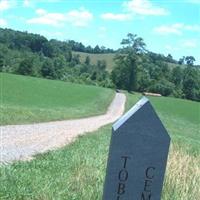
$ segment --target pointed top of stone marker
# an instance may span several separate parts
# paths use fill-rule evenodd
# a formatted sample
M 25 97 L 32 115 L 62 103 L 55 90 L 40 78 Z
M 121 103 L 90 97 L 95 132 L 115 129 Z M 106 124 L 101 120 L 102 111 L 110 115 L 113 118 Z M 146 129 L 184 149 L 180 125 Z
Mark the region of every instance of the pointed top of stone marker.
M 143 96 L 131 109 L 127 112 L 118 120 L 112 125 L 114 126 L 112 126 L 114 131 L 115 131 L 123 124 L 135 113 L 144 105 L 148 102 L 149 102 L 149 99 L 147 97 Z

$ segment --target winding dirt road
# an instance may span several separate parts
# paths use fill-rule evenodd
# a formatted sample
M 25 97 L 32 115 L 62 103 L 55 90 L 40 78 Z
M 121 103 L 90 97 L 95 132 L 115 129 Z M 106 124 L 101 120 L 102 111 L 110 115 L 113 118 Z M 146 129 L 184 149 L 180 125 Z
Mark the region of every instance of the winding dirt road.
M 33 155 L 57 148 L 70 143 L 74 141 L 76 137 L 85 133 L 94 131 L 107 124 L 111 123 L 115 121 L 123 114 L 126 98 L 125 94 L 117 93 L 113 101 L 109 107 L 106 114 L 97 116 L 80 119 L 73 120 L 59 121 L 44 123 L 33 124 L 29 125 L 16 125 L 0 126 L 0 132 L 1 136 L 0 141 L 0 163 L 3 164 L 10 163 L 16 160 L 26 160 L 31 159 Z

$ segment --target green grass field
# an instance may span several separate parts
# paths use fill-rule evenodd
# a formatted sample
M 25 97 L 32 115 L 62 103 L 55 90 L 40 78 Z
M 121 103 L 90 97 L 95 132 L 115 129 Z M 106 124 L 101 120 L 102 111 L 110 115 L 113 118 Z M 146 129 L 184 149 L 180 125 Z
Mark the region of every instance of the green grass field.
M 54 199 L 59 200 L 63 199 L 70 200 L 101 200 L 103 187 L 108 151 L 111 133 L 111 125 L 108 125 L 93 133 L 81 137 L 72 144 L 61 149 L 36 156 L 37 158 L 29 162 L 20 162 L 7 166 L 2 166 L 0 169 L 1 176 L 0 181 L 1 185 L 0 190 L 0 199 L 4 200 L 22 199 L 42 199 L 47 200 Z M 200 192 L 199 188 L 200 182 L 200 139 L 199 126 L 200 122 L 199 109 L 200 103 L 172 98 L 159 98 L 151 97 L 150 99 L 160 117 L 170 134 L 172 141 L 168 163 L 167 171 L 162 196 L 162 200 L 198 200 L 200 196 Z M 139 98 L 139 94 L 132 95 L 127 93 L 128 99 L 126 109 L 130 108 Z
M 43 79 L 10 74 L 0 73 L 0 82 L 1 94 L 0 103 L 1 107 L 0 120 L 0 125 L 13 124 L 17 124 L 58 120 L 84 117 L 101 114 L 106 112 L 107 108 L 111 102 L 114 96 L 114 91 L 112 90 L 98 87 L 75 84 L 58 81 L 47 80 Z
M 180 99 L 172 98 L 161 97 L 160 99 L 155 97 L 150 98 L 161 119 L 165 125 L 168 129 L 169 132 L 172 136 L 175 143 L 184 146 L 184 151 L 191 151 L 193 154 L 196 153 L 196 155 L 200 155 L 200 103 L 192 101 Z
M 84 63 L 87 56 L 89 56 L 91 60 L 91 64 L 97 64 L 97 61 L 100 60 L 105 60 L 107 65 L 107 70 L 110 71 L 112 70 L 115 64 L 114 65 L 114 61 L 113 59 L 115 55 L 115 53 L 101 54 L 94 54 L 79 52 L 73 52 L 73 54 L 79 54 L 80 56 L 80 60 L 83 64 Z

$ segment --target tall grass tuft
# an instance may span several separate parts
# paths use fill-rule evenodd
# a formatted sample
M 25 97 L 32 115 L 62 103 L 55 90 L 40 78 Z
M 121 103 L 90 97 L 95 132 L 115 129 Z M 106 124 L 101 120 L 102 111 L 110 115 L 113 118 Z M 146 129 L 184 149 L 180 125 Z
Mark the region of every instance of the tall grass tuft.
M 169 155 L 165 181 L 164 186 L 162 200 L 167 200 L 171 199 L 176 200 L 199 200 L 200 198 L 200 156 L 194 156 L 185 152 L 182 147 L 176 145 L 172 145 L 171 150 Z

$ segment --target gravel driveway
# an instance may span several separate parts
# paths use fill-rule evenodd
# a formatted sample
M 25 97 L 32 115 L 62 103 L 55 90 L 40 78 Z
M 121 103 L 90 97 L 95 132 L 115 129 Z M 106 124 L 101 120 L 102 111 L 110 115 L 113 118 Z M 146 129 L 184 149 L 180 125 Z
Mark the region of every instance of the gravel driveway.
M 76 137 L 85 133 L 94 131 L 107 124 L 111 123 L 115 121 L 123 114 L 126 98 L 125 94 L 117 93 L 113 101 L 109 107 L 106 114 L 97 116 L 80 119 L 73 120 L 59 121 L 50 122 L 27 125 L 16 125 L 0 126 L 1 135 L 0 146 L 1 153 L 0 158 L 0 163 L 8 163 L 12 162 L 16 160 L 26 160 L 31 159 L 33 155 L 51 150 L 73 142 Z

